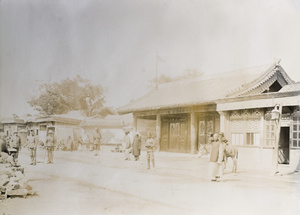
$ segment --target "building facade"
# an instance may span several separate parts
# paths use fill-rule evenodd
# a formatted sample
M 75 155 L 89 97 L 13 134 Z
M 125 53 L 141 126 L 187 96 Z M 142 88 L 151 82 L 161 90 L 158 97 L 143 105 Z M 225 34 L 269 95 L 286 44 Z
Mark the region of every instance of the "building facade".
M 298 127 L 299 91 L 298 86 L 287 74 L 277 61 L 273 64 L 244 70 L 222 73 L 216 76 L 205 76 L 198 79 L 175 82 L 160 86 L 157 90 L 153 90 L 141 98 L 130 104 L 119 109 L 119 114 L 133 113 L 135 129 L 139 131 L 139 119 L 155 121 L 155 134 L 161 151 L 192 153 L 196 153 L 201 146 L 209 143 L 209 136 L 213 133 L 224 132 L 226 137 L 230 142 L 238 147 L 241 154 L 240 160 L 246 164 L 262 164 L 267 167 L 272 166 L 276 160 L 275 152 L 275 144 L 276 128 L 280 126 L 279 163 L 290 163 L 294 154 L 298 154 L 294 150 L 293 144 L 298 141 L 299 134 Z M 276 104 L 281 104 L 282 110 L 279 125 L 274 121 L 270 119 L 271 112 Z

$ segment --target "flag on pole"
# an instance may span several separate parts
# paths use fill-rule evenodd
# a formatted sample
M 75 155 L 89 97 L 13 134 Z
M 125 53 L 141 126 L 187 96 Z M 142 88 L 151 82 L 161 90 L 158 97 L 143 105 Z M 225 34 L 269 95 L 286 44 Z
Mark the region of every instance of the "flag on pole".
M 157 54 L 156 54 L 156 58 L 158 62 L 160 62 L 167 63 Z

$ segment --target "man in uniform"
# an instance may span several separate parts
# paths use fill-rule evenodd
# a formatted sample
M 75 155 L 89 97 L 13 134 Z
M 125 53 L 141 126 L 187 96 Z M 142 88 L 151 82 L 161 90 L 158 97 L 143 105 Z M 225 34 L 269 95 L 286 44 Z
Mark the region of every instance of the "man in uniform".
M 147 157 L 148 169 L 150 169 L 150 160 L 151 160 L 153 168 L 155 168 L 154 154 L 154 150 L 155 144 L 154 139 L 153 139 L 151 134 L 149 134 L 149 136 L 146 142 L 146 145 L 145 146 L 147 150 Z
M 31 163 L 30 165 L 36 165 L 36 155 L 37 145 L 38 141 L 34 134 L 34 131 L 32 130 L 30 130 L 30 133 L 28 137 L 27 138 L 27 144 L 30 151 Z
M 46 143 L 45 145 L 47 152 L 47 159 L 48 159 L 47 163 L 53 163 L 53 153 L 55 144 L 55 140 L 53 131 L 51 129 L 48 133 L 48 135 L 46 139 Z
M 12 151 L 11 152 L 12 155 L 15 163 L 17 164 L 18 162 L 18 158 L 19 152 L 21 148 L 21 140 L 19 136 L 17 131 L 15 131 L 13 135 L 10 143 L 10 147 Z
M 101 141 L 100 143 L 101 137 L 101 133 L 99 129 L 97 128 L 95 131 L 93 138 L 94 136 L 94 144 L 95 156 L 98 156 L 99 155 L 100 147 Z

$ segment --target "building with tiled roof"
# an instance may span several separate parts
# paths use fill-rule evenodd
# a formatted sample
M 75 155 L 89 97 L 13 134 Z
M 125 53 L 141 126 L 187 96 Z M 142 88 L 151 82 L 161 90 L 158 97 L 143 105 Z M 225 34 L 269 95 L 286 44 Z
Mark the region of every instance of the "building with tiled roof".
M 184 80 L 160 85 L 157 90 L 153 89 L 144 96 L 122 107 L 117 111 L 121 114 L 133 113 L 135 130 L 146 130 L 138 126 L 140 120 L 150 120 L 154 126 L 147 129 L 156 135 L 160 151 L 195 153 L 203 146 L 209 144 L 209 136 L 213 133 L 224 132 L 227 139 L 240 149 L 240 160 L 254 164 L 262 163 L 267 167 L 273 166 L 278 156 L 274 154 L 277 149 L 279 150 L 279 163 L 291 163 L 294 167 L 300 159 L 300 154 L 295 158 L 300 148 L 300 137 L 297 125 L 300 121 L 299 112 L 300 99 L 299 84 L 292 80 L 277 61 L 273 64 L 212 75 L 199 77 L 192 80 Z M 282 129 L 280 139 L 276 141 L 275 122 L 270 119 L 270 114 L 276 104 L 281 107 L 281 116 L 285 119 L 280 122 Z M 278 141 L 281 147 L 275 147 Z M 289 156 L 293 154 L 293 159 Z

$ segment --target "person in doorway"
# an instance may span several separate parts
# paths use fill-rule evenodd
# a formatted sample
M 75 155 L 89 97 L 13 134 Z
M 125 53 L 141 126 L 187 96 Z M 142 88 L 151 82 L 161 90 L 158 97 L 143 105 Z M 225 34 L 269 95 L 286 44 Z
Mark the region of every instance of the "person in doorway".
M 210 173 L 211 181 L 220 181 L 222 180 L 223 172 L 223 168 L 224 152 L 223 144 L 221 144 L 220 138 L 219 134 L 215 134 L 217 133 L 213 134 L 212 139 L 211 138 L 212 147 L 210 155 Z
M 95 152 L 94 156 L 98 156 L 99 155 L 101 140 L 101 133 L 98 127 L 95 131 L 93 138 L 94 136 L 94 148 Z
M 141 149 L 141 138 L 138 132 L 137 131 L 133 141 L 132 148 L 132 153 L 135 159 L 135 161 L 139 160 L 140 153 Z
M 47 135 L 45 146 L 47 151 L 47 163 L 53 163 L 53 154 L 55 143 L 54 133 L 51 129 L 48 133 L 48 137 Z
M 34 134 L 34 131 L 32 130 L 30 130 L 30 133 L 28 137 L 27 138 L 27 144 L 30 151 L 31 163 L 30 165 L 36 165 L 36 153 L 38 141 Z
M 146 144 L 145 146 L 147 150 L 147 159 L 148 169 L 150 169 L 150 160 L 152 163 L 153 168 L 155 168 L 154 154 L 154 150 L 155 144 L 154 139 L 153 139 L 151 134 L 149 134 L 149 136 L 147 140 L 146 139 Z
M 19 152 L 21 149 L 21 140 L 19 136 L 17 131 L 15 131 L 11 139 L 10 145 L 11 151 L 12 149 L 11 153 L 13 157 L 13 159 L 16 165 L 18 162 L 18 158 Z
M 123 143 L 124 152 L 125 160 L 130 160 L 129 154 L 130 152 L 131 144 L 131 140 L 129 136 L 129 133 L 131 132 L 127 131 L 126 130 L 124 138 Z

